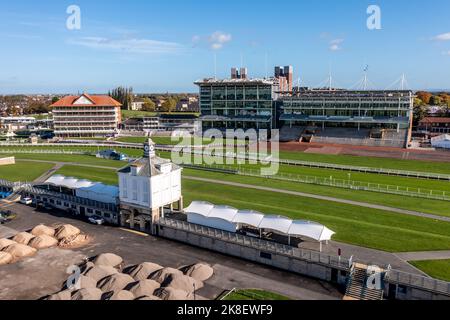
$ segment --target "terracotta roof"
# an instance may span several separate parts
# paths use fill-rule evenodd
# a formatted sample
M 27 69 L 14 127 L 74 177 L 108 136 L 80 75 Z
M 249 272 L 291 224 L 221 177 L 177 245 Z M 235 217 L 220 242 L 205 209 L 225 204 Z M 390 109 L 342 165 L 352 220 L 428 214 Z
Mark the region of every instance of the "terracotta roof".
M 422 124 L 441 123 L 450 123 L 450 118 L 438 117 L 427 117 L 429 118 L 425 118 L 419 122 Z
M 92 95 L 84 94 L 79 96 L 67 96 L 61 99 L 57 102 L 51 105 L 51 107 L 60 107 L 83 106 L 88 106 L 92 107 L 99 106 L 111 106 L 118 107 L 123 106 L 119 102 L 112 98 L 108 96 L 104 95 Z M 74 104 L 80 97 L 84 97 L 93 103 L 91 104 Z

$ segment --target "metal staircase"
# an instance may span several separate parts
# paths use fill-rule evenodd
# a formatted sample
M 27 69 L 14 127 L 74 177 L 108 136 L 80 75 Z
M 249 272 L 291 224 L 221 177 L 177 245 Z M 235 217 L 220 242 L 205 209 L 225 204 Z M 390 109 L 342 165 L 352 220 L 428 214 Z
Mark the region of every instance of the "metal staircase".
M 346 300 L 383 300 L 384 293 L 384 289 L 375 289 L 367 287 L 367 281 L 370 275 L 368 271 L 369 266 L 355 263 L 352 267 L 347 286 L 346 293 L 343 299 Z

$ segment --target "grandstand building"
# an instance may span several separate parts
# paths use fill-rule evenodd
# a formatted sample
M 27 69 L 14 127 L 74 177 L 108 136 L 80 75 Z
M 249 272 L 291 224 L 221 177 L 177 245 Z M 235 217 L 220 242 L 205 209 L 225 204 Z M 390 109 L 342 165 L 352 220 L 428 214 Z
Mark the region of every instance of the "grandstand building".
M 336 90 L 305 90 L 288 97 L 280 97 L 282 107 L 282 113 L 280 117 L 280 125 L 285 125 L 284 130 L 297 129 L 301 139 L 305 141 L 313 140 L 319 142 L 358 144 L 405 147 L 410 140 L 411 134 L 413 111 L 413 93 L 409 91 L 358 91 Z
M 201 118 L 203 130 L 214 128 L 223 130 L 230 129 L 273 129 L 276 125 L 276 102 L 278 97 L 279 87 L 279 80 L 275 78 L 263 79 L 254 79 L 248 78 L 245 70 L 240 76 L 233 67 L 231 79 L 219 80 L 213 78 L 203 79 L 194 83 L 200 87 L 200 104 Z
M 119 125 L 121 121 L 121 104 L 109 96 L 97 96 L 84 94 L 80 96 L 67 96 L 52 105 L 55 135 L 58 137 L 103 137 L 115 134 L 118 130 Z

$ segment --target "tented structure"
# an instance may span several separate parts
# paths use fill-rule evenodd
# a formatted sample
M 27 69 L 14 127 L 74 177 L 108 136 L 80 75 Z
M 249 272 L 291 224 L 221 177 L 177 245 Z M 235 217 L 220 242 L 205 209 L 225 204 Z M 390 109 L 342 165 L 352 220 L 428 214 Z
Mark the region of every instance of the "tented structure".
M 235 232 L 244 226 L 248 226 L 261 230 L 268 230 L 280 234 L 288 236 L 290 241 L 290 237 L 305 237 L 320 242 L 329 241 L 335 233 L 326 227 L 318 223 L 309 221 L 297 220 L 292 220 L 283 216 L 271 215 L 265 215 L 259 212 L 241 210 L 226 206 L 216 206 L 207 202 L 193 201 L 189 207 L 184 210 L 188 218 L 188 222 L 200 225 L 230 232 Z
M 447 135 L 443 135 L 436 137 L 432 138 L 431 141 L 432 146 L 435 148 L 450 149 L 450 135 L 446 134 Z

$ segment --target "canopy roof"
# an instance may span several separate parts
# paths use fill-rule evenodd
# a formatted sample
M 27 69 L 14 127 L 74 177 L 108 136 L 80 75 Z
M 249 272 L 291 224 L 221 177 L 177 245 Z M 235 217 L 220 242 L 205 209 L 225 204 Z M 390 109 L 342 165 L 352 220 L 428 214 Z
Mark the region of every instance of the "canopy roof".
M 292 220 L 283 216 L 271 215 L 265 215 L 256 211 L 240 210 L 226 206 L 216 206 L 208 202 L 193 201 L 189 207 L 185 209 L 185 213 L 190 214 L 195 214 L 200 215 L 206 218 L 219 219 L 232 223 L 250 226 L 256 228 L 270 230 L 286 235 L 291 236 L 306 237 L 318 241 L 329 241 L 335 233 L 331 230 L 320 224 L 315 222 L 299 220 Z

